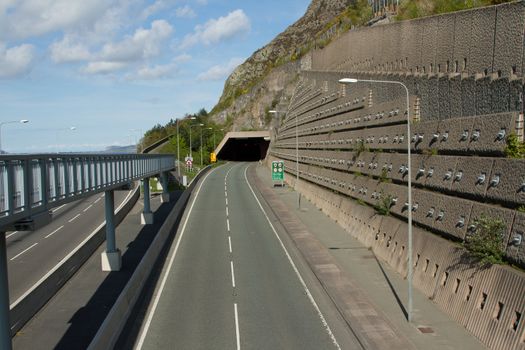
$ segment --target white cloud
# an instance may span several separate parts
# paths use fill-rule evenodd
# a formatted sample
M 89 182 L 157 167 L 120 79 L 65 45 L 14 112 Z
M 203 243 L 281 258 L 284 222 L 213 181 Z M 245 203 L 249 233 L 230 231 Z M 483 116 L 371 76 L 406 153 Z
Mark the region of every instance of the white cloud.
M 144 9 L 142 13 L 141 18 L 146 19 L 155 14 L 167 8 L 169 4 L 166 1 L 162 0 L 157 0 L 152 4 Z
M 211 81 L 222 80 L 226 78 L 237 66 L 241 64 L 244 60 L 240 58 L 232 58 L 227 64 L 223 65 L 216 65 L 212 67 L 205 72 L 198 75 L 198 80 L 205 81 Z
M 27 73 L 31 70 L 34 57 L 34 49 L 33 45 L 25 44 L 7 49 L 0 44 L 0 79 L 5 78 L 13 78 Z
M 171 34 L 173 30 L 172 26 L 164 20 L 157 20 L 152 22 L 151 29 L 140 28 L 135 31 L 134 35 L 126 38 L 120 42 L 116 43 L 111 43 L 104 45 L 100 54 L 101 58 L 106 61 L 113 61 L 124 62 L 135 61 L 156 56 L 160 53 L 162 44 Z
M 224 40 L 227 40 L 239 35 L 243 34 L 249 31 L 251 27 L 250 21 L 243 10 L 238 9 L 223 17 L 219 17 L 218 19 L 212 19 L 202 25 L 195 27 L 194 33 L 186 36 L 183 41 L 182 46 L 184 48 L 200 43 L 207 45 L 214 44 Z
M 156 79 L 169 78 L 173 76 L 177 69 L 180 63 L 186 62 L 191 60 L 191 56 L 187 54 L 183 54 L 174 58 L 171 63 L 151 66 L 143 66 L 139 68 L 137 72 L 133 74 L 128 74 L 126 77 L 127 80 L 152 80 Z
M 91 62 L 81 70 L 87 74 L 109 74 L 125 68 L 127 64 L 123 62 L 96 61 L 95 62 Z
M 175 12 L 177 18 L 194 18 L 196 17 L 196 13 L 194 11 L 190 6 L 186 5 L 185 6 L 177 8 Z
M 74 39 L 66 35 L 62 40 L 58 42 L 54 42 L 50 47 L 51 55 L 52 60 L 56 63 L 74 62 L 85 61 L 89 60 L 92 56 L 90 52 L 88 47 L 83 44 L 78 42 L 74 42 Z
M 91 26 L 112 6 L 112 1 L 100 0 L 22 0 L 6 5 L 0 5 L 0 21 L 4 23 L 3 30 L 0 34 L 4 40 L 20 39 L 44 35 L 55 31 L 68 30 L 81 27 Z
M 132 80 L 152 80 L 162 78 L 166 78 L 171 77 L 172 73 L 176 70 L 176 64 L 167 64 L 165 65 L 145 66 L 140 68 L 135 75 L 127 77 Z

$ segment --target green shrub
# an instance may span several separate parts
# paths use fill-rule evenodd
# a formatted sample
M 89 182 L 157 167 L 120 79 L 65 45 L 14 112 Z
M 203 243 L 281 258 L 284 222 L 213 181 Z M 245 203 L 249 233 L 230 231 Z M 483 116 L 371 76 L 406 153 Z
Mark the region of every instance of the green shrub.
M 467 234 L 465 241 L 463 245 L 473 256 L 479 259 L 482 264 L 503 264 L 503 236 L 506 227 L 503 220 L 488 217 L 482 214 L 479 218 L 474 221 L 475 228 Z
M 505 153 L 506 157 L 511 158 L 525 158 L 525 143 L 519 141 L 519 140 L 516 134 L 511 133 L 507 138 L 507 145 L 505 149 Z
M 385 196 L 381 195 L 381 198 L 378 204 L 375 205 L 374 208 L 379 215 L 381 215 L 388 216 L 390 213 L 390 209 L 393 203 L 393 196 L 391 195 L 387 195 Z

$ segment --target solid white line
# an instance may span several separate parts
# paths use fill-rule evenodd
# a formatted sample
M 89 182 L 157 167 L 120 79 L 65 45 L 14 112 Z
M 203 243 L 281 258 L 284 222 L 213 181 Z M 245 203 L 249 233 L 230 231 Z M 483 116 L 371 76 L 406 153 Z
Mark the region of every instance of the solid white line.
M 15 231 L 13 232 L 8 235 L 6 235 L 6 239 L 10 237 L 19 232 L 20 231 Z
M 237 350 L 239 350 L 241 349 L 240 344 L 240 337 L 239 324 L 238 311 L 237 307 L 237 303 L 234 303 L 234 308 L 235 322 L 236 334 L 236 338 Z
M 232 247 L 231 238 L 232 237 L 228 236 L 229 248 L 229 252 L 232 253 Z
M 24 250 L 9 260 L 12 261 L 20 256 L 26 252 L 31 249 L 35 246 L 39 244 L 38 243 L 34 243 L 34 244 Z
M 245 180 L 248 186 L 265 217 L 275 236 L 278 240 L 287 257 L 287 258 L 300 282 L 309 299 L 311 303 L 315 309 L 322 323 L 332 342 L 337 349 L 341 350 L 340 346 L 337 341 L 333 333 L 321 311 L 318 305 L 315 301 L 301 275 L 288 252 L 271 221 L 255 193 L 247 178 L 247 171 L 248 167 L 246 167 L 244 173 Z
M 44 237 L 47 238 L 53 235 L 64 227 L 63 225 L 61 226 L 60 227 L 49 234 Z
M 68 220 L 69 223 L 73 222 L 75 220 L 79 217 L 81 216 L 81 214 L 77 214 L 77 215 L 72 218 L 73 219 Z
M 168 276 L 170 272 L 181 241 L 186 229 L 186 227 L 190 217 L 197 198 L 204 183 L 208 176 L 212 174 L 218 168 L 214 168 L 205 176 L 200 184 L 198 189 L 194 196 L 193 200 L 186 217 L 179 236 L 172 254 L 169 261 L 168 266 L 165 272 L 158 291 L 156 295 L 151 309 L 149 310 L 144 327 L 141 332 L 138 342 L 135 349 L 140 350 L 143 345 L 157 307 L 159 302 L 167 280 Z
M 65 206 L 67 204 L 64 204 L 52 210 L 52 214 L 53 213 L 59 210 Z
M 90 208 L 92 208 L 93 205 L 90 205 L 84 209 L 83 212 L 87 212 Z
M 229 215 L 229 211 L 227 205 L 226 207 L 226 214 L 227 218 Z
M 230 261 L 231 269 L 232 285 L 234 289 L 235 287 L 235 279 L 234 270 L 233 261 Z
M 227 231 L 230 232 L 230 226 L 229 219 L 226 220 L 227 224 Z
M 98 203 L 101 199 L 103 197 L 100 197 L 94 201 L 94 204 Z
M 76 247 L 68 254 L 58 263 L 52 268 L 25 292 L 16 300 L 10 304 L 10 309 L 14 308 L 40 285 L 51 275 L 59 268 L 72 256 L 88 242 L 105 224 L 105 221 L 104 221 L 96 228 Z M 134 190 L 131 190 L 128 194 L 125 199 L 116 210 L 116 212 L 119 212 L 125 204 L 128 198 L 130 197 Z

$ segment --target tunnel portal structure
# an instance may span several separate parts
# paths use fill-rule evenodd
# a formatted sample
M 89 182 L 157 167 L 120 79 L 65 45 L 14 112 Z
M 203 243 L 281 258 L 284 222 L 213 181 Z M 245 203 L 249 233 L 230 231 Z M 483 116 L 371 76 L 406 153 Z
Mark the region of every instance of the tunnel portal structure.
M 266 156 L 270 141 L 270 133 L 267 131 L 248 131 L 244 132 L 228 132 L 216 149 L 215 152 L 217 159 L 235 161 L 256 161 L 264 159 Z

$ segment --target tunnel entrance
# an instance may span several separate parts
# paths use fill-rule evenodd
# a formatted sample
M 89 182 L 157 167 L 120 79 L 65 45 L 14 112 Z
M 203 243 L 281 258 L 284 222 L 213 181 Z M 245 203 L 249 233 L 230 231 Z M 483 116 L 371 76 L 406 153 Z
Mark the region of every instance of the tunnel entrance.
M 269 137 L 268 132 L 233 132 L 227 134 L 219 146 L 216 151 L 218 160 L 239 161 L 257 161 L 265 158 L 269 147 Z

